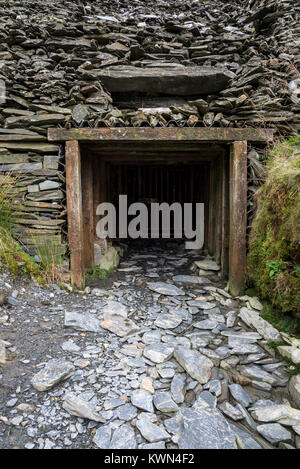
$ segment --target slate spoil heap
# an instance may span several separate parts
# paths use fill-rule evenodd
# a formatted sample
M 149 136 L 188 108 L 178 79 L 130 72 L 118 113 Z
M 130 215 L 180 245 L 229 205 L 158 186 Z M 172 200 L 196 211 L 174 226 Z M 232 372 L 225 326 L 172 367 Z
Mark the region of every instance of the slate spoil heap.
M 66 221 L 64 182 L 63 147 L 47 143 L 46 135 L 48 127 L 156 126 L 204 126 L 239 127 L 252 126 L 275 127 L 277 133 L 287 136 L 295 135 L 299 127 L 299 11 L 300 7 L 294 0 L 278 1 L 254 0 L 247 2 L 237 0 L 225 1 L 115 1 L 23 1 L 0 1 L 0 79 L 6 84 L 6 100 L 0 103 L 0 171 L 19 175 L 17 186 L 22 208 L 14 230 L 32 252 L 33 236 L 51 234 L 61 239 Z M 169 86 L 171 73 L 176 77 Z M 255 187 L 254 183 L 249 191 L 249 198 Z
M 5 365 L 0 370 L 0 448 L 29 448 L 176 449 L 223 449 L 300 448 L 300 395 L 300 374 L 289 379 L 287 366 L 275 358 L 268 342 L 282 340 L 279 332 L 258 315 L 262 306 L 257 298 L 249 297 L 232 298 L 218 276 L 219 266 L 209 258 L 200 258 L 197 252 L 184 250 L 184 246 L 173 243 L 130 249 L 126 261 L 122 262 L 114 278 L 105 290 L 96 287 L 87 289 L 85 295 L 69 294 L 55 286 L 45 289 L 28 282 L 19 284 L 17 279 L 0 276 L 0 289 L 12 287 L 8 303 L 0 314 L 0 364 Z M 293 339 L 294 350 L 300 352 L 300 340 Z

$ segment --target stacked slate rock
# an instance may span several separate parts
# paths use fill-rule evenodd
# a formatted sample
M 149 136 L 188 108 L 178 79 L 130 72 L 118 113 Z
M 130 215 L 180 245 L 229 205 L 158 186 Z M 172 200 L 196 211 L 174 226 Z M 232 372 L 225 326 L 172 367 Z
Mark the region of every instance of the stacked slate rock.
M 65 216 L 63 152 L 59 146 L 47 143 L 47 128 L 141 126 L 274 127 L 278 133 L 287 136 L 298 134 L 299 126 L 299 23 L 298 19 L 300 8 L 293 0 L 278 2 L 271 0 L 190 1 L 110 0 L 89 1 L 16 1 L 0 3 L 0 79 L 6 86 L 5 101 L 0 103 L 0 171 L 21 175 L 19 186 L 24 209 L 18 223 L 20 232 L 29 226 L 39 232 L 51 231 L 59 235 L 63 232 Z M 173 86 L 169 86 L 170 74 L 176 77 Z

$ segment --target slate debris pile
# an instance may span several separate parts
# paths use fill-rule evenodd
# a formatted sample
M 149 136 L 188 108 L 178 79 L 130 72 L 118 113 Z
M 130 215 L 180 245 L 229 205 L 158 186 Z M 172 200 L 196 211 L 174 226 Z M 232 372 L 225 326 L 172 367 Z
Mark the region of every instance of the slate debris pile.
M 49 127 L 187 126 L 228 127 L 260 126 L 275 127 L 279 133 L 287 136 L 296 134 L 299 127 L 299 5 L 292 0 L 277 2 L 273 0 L 231 1 L 197 1 L 162 0 L 108 1 L 83 2 L 26 0 L 0 3 L 0 78 L 6 85 L 5 102 L 0 101 L 0 172 L 12 172 L 20 177 L 17 186 L 22 206 L 15 233 L 23 238 L 25 229 L 31 229 L 22 242 L 33 252 L 33 237 L 56 235 L 59 242 L 65 230 L 66 213 L 65 208 L 63 150 L 60 146 L 47 143 L 46 134 Z M 253 205 L 252 196 L 255 183 L 249 189 L 249 206 Z
M 293 132 L 297 123 L 299 80 L 297 69 L 299 65 L 299 27 L 297 23 L 299 8 L 293 1 L 251 1 L 246 4 L 237 0 L 227 2 L 191 1 L 184 5 L 180 0 L 163 1 L 73 2 L 30 2 L 26 1 L 2 4 L 2 10 L 0 35 L 2 43 L 0 76 L 7 82 L 8 100 L 0 118 L 6 128 L 22 128 L 59 125 L 91 125 L 138 125 L 147 122 L 152 126 L 181 121 L 191 125 L 225 126 L 269 123 L 287 133 Z M 182 78 L 182 90 L 176 94 L 185 96 L 182 106 L 165 106 L 165 113 L 154 112 L 151 119 L 142 108 L 139 112 L 133 99 L 130 109 L 119 110 L 101 85 L 101 79 L 112 92 L 140 90 L 152 95 L 155 90 L 151 89 L 152 80 L 145 82 L 139 74 L 157 75 L 158 71 L 162 74 L 176 70 L 177 74 L 184 73 L 186 67 L 213 67 L 233 79 L 221 81 L 214 91 L 202 85 L 188 88 Z M 155 92 L 175 95 L 175 91 L 163 86 Z M 195 99 L 187 99 L 188 95 L 204 95 Z M 134 71 L 137 75 L 134 81 L 129 78 Z M 129 79 L 131 87 L 126 86 Z
M 131 449 L 138 448 L 171 449 L 300 448 L 300 388 L 299 375 L 289 379 L 287 365 L 274 357 L 274 350 L 268 347 L 269 342 L 282 340 L 278 331 L 258 315 L 262 306 L 258 298 L 245 296 L 232 299 L 218 275 L 218 266 L 208 258 L 200 259 L 198 254 L 174 243 L 160 244 L 131 249 L 107 290 L 108 296 L 97 296 L 87 291 L 85 295 L 69 294 L 55 286 L 50 290 L 0 275 L 0 288 L 19 289 L 14 308 L 3 305 L 3 313 L 10 312 L 0 330 L 0 385 L 0 433 L 0 447 L 51 448 L 76 448 Z M 125 268 L 134 266 L 140 270 L 126 272 Z M 104 327 L 109 319 L 113 327 Z M 125 330 L 124 321 L 130 324 Z

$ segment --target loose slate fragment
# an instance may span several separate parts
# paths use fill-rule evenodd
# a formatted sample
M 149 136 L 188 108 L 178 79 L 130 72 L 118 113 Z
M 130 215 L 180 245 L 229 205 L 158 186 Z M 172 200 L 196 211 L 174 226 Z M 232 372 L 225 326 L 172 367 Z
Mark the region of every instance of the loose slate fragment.
M 266 439 L 270 442 L 270 443 L 275 444 L 282 441 L 290 441 L 291 439 L 291 433 L 287 430 L 281 425 L 277 423 L 273 423 L 275 424 L 268 424 L 260 425 L 257 427 L 257 431 Z
M 123 424 L 115 430 L 113 434 L 110 442 L 109 449 L 116 449 L 120 450 L 125 449 L 135 449 L 137 448 L 137 444 L 134 430 L 127 424 Z
M 214 261 L 210 260 L 204 260 L 200 261 L 196 261 L 195 264 L 197 267 L 203 270 L 208 270 L 208 271 L 212 270 L 213 271 L 218 271 L 220 270 L 220 266 Z
M 4 341 L 0 340 L 0 365 L 4 366 L 6 363 L 6 350 Z
M 157 293 L 165 295 L 174 296 L 185 295 L 185 292 L 174 285 L 163 282 L 152 282 L 154 283 L 149 283 L 147 284 L 149 289 Z
M 241 369 L 243 375 L 254 380 L 258 381 L 262 381 L 271 385 L 275 385 L 277 380 L 269 373 L 265 371 L 260 367 L 256 365 L 251 365 L 253 366 L 246 366 Z
M 230 427 L 235 435 L 236 437 L 237 444 L 240 449 L 263 449 L 261 445 L 251 436 L 251 434 L 246 431 L 242 429 L 238 426 L 232 423 L 230 423 Z
M 110 444 L 112 432 L 110 425 L 106 425 L 99 428 L 97 430 L 93 439 L 93 442 L 101 449 L 108 449 L 110 448 Z
M 162 363 L 169 360 L 172 356 L 174 351 L 174 347 L 172 347 L 166 344 L 160 343 L 162 342 L 156 342 L 158 343 L 153 343 L 146 346 L 143 352 L 144 356 L 150 360 L 155 363 Z
M 111 300 L 107 302 L 105 306 L 103 307 L 102 312 L 104 315 L 104 319 L 106 319 L 109 317 L 113 315 L 118 315 L 127 318 L 127 314 L 128 308 L 120 302 Z
M 172 397 L 177 404 L 183 403 L 184 401 L 184 395 L 185 377 L 181 374 L 175 374 L 175 375 L 172 380 L 171 385 L 171 393 Z
M 198 381 L 202 384 L 205 384 L 210 379 L 212 366 L 214 366 L 212 361 L 206 357 L 202 355 L 197 351 L 181 347 L 174 350 L 174 355 L 179 364 L 184 368 L 191 377 Z
M 197 284 L 208 283 L 207 279 L 201 279 L 201 278 L 197 276 L 185 275 L 177 275 L 172 278 L 172 279 L 174 282 L 185 283 Z
M 213 329 L 217 327 L 218 325 L 218 321 L 211 319 L 207 319 L 205 320 L 204 320 L 193 323 L 193 327 L 200 329 L 207 330 Z
M 230 384 L 228 387 L 232 396 L 235 400 L 236 401 L 242 405 L 247 408 L 252 403 L 252 399 L 251 398 L 242 387 L 241 385 L 237 384 Z
M 45 367 L 36 374 L 31 381 L 33 387 L 39 391 L 45 391 L 51 388 L 56 384 L 70 377 L 73 373 L 75 369 L 74 365 L 64 359 L 53 359 L 46 364 Z
M 165 314 L 158 316 L 158 317 L 154 323 L 154 325 L 160 328 L 165 329 L 173 329 L 177 327 L 177 326 L 181 324 L 182 320 L 181 318 L 175 315 L 171 314 Z
M 64 323 L 65 327 L 71 327 L 77 330 L 83 331 L 96 332 L 100 332 L 100 320 L 93 315 L 87 312 L 79 313 L 73 311 L 71 312 L 65 312 L 65 319 Z
M 133 405 L 138 408 L 148 412 L 154 412 L 153 403 L 153 396 L 148 392 L 142 389 L 138 390 L 136 390 L 132 392 L 131 400 L 132 404 Z
M 236 449 L 236 439 L 234 434 L 228 423 L 222 415 L 217 409 L 213 409 L 209 407 L 201 407 L 196 411 L 186 408 L 181 409 L 181 413 L 183 417 L 184 425 L 184 431 L 180 436 L 178 442 L 179 449 Z
M 68 412 L 72 415 L 78 416 L 79 417 L 84 418 L 98 422 L 104 423 L 107 421 L 95 410 L 94 406 L 84 399 L 72 393 L 68 393 L 65 397 L 62 407 Z
M 137 414 L 137 410 L 136 407 L 129 403 L 126 404 L 119 407 L 118 408 L 116 412 L 118 418 L 121 420 L 129 421 L 135 418 Z
M 120 337 L 125 337 L 136 333 L 140 330 L 138 326 L 131 320 L 127 318 L 123 318 L 122 316 L 114 315 L 113 315 L 105 319 L 101 324 L 102 329 L 106 329 Z
M 187 301 L 187 304 L 192 307 L 196 307 L 201 309 L 208 310 L 212 309 L 217 305 L 214 303 L 212 303 L 200 300 L 191 300 Z
M 291 407 L 287 405 L 275 405 L 267 406 L 260 408 L 258 408 L 252 412 L 252 417 L 257 420 L 261 422 L 278 422 L 284 425 L 288 425 L 292 426 L 300 424 L 300 410 Z
M 143 417 L 138 418 L 136 424 L 136 426 L 141 433 L 144 438 L 151 443 L 162 441 L 170 439 L 170 435 L 163 429 L 152 423 L 146 416 L 141 416 Z
M 277 329 L 276 329 L 268 322 L 261 317 L 257 311 L 247 309 L 247 308 L 242 307 L 238 316 L 250 327 L 254 327 L 257 331 L 265 340 L 272 341 L 281 341 L 281 336 Z
M 156 392 L 153 398 L 153 402 L 155 406 L 159 411 L 164 412 L 176 412 L 180 409 L 179 408 L 176 403 L 172 400 L 170 393 L 166 392 Z
M 230 404 L 229 402 L 225 401 L 219 405 L 219 409 L 225 414 L 235 421 L 243 419 L 244 417 L 240 410 Z

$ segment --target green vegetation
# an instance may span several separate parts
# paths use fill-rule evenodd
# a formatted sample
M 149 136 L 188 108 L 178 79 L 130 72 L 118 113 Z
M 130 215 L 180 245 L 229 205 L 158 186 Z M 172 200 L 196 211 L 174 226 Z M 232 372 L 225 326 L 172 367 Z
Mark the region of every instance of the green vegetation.
M 262 298 L 269 301 L 275 309 L 265 308 L 262 316 L 281 329 L 291 331 L 295 330 L 295 325 L 290 323 L 288 319 L 283 317 L 283 313 L 292 313 L 299 318 L 300 314 L 300 151 L 300 137 L 294 137 L 287 141 L 276 145 L 270 153 L 267 163 L 267 173 L 265 182 L 256 194 L 258 207 L 249 240 L 248 269 L 248 283 L 256 288 Z
M 290 376 L 300 374 L 300 364 L 295 364 L 289 359 L 288 358 L 281 355 L 277 352 L 277 347 L 281 346 L 285 346 L 288 344 L 287 343 L 283 341 L 280 341 L 276 342 L 272 342 L 268 343 L 268 347 L 276 351 L 276 354 L 278 358 L 282 361 L 283 361 L 288 365 L 288 369 L 287 374 Z
M 62 248 L 60 237 L 56 235 L 51 235 L 47 234 L 46 236 L 32 236 L 32 243 L 35 249 L 35 251 L 39 259 L 39 263 L 43 277 L 47 283 L 55 283 L 60 284 L 63 280 L 63 270 L 64 252 Z
M 103 279 L 107 278 L 108 273 L 109 272 L 103 269 L 98 266 L 94 266 L 93 271 L 91 272 L 87 272 L 86 275 L 86 279 L 89 280 Z
M 57 243 L 48 242 L 38 243 L 35 247 L 35 241 L 33 238 L 33 244 L 41 261 L 39 265 L 32 256 L 25 252 L 20 242 L 13 238 L 13 225 L 18 213 L 18 204 L 16 194 L 16 187 L 18 180 L 10 174 L 0 175 L 0 268 L 7 269 L 15 275 L 24 274 L 29 277 L 33 276 L 41 284 L 55 282 L 61 280 L 61 274 L 62 254 L 58 252 L 58 247 Z
M 298 331 L 299 324 L 298 320 L 293 317 L 275 309 L 271 304 L 267 302 L 263 302 L 264 308 L 262 312 L 260 313 L 261 317 L 273 325 L 277 329 L 281 332 L 285 332 L 289 335 L 293 335 L 297 334 L 297 329 Z
M 24 252 L 20 244 L 12 237 L 12 228 L 15 217 L 17 213 L 17 206 L 15 202 L 15 189 L 17 180 L 9 174 L 4 175 L 0 175 L 0 262 L 1 268 L 6 268 L 16 275 L 20 273 L 28 275 L 37 275 L 39 271 L 39 267 L 34 261 L 31 256 Z

